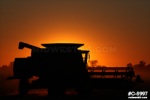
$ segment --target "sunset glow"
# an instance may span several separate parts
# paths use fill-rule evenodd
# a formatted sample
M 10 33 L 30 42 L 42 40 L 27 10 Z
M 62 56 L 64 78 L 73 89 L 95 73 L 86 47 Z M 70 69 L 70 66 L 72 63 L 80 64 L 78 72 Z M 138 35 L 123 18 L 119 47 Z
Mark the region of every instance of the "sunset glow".
M 98 0 L 94 2 L 91 0 L 83 1 L 85 0 L 78 1 L 72 0 L 68 1 L 63 0 L 59 2 L 55 1 L 39 1 L 34 4 L 34 0 L 30 2 L 24 0 L 14 2 L 10 0 L 6 1 L 2 0 L 0 14 L 1 12 L 0 25 L 0 60 L 0 66 L 7 65 L 14 60 L 15 57 L 25 57 L 30 56 L 30 50 L 28 49 L 18 50 L 18 44 L 20 41 L 24 42 L 40 47 L 42 43 L 81 43 L 86 44 L 79 49 L 83 49 L 90 50 L 90 60 L 98 60 L 98 65 L 113 66 L 126 66 L 126 64 L 130 62 L 134 64 L 140 62 L 138 61 L 144 60 L 147 64 L 150 63 L 150 47 L 149 45 L 150 41 L 149 36 L 150 38 L 150 16 L 149 12 L 150 6 L 149 7 L 150 2 L 146 0 L 142 1 L 129 1 L 124 0 L 124 2 L 118 1 L 113 1 L 107 2 Z
M 63 99 L 72 100 L 78 100 L 82 99 L 87 100 L 97 100 L 98 97 L 101 100 L 112 100 L 119 99 L 117 100 L 136 99 L 146 99 L 150 98 L 148 93 L 150 89 L 150 0 L 0 0 L 0 99 L 7 100 L 59 100 Z

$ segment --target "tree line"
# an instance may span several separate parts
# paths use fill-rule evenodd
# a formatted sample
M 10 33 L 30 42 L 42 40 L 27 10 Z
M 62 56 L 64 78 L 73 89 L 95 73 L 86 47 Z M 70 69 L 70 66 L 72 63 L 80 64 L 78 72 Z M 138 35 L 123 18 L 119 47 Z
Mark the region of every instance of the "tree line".
M 125 67 L 129 67 L 138 68 L 150 68 L 150 64 L 146 64 L 146 62 L 144 61 L 139 61 L 139 63 L 138 64 L 134 64 L 134 66 L 132 63 L 128 63 Z M 88 62 L 88 66 L 91 67 L 106 67 L 108 66 L 104 66 L 98 65 L 98 60 L 91 60 Z

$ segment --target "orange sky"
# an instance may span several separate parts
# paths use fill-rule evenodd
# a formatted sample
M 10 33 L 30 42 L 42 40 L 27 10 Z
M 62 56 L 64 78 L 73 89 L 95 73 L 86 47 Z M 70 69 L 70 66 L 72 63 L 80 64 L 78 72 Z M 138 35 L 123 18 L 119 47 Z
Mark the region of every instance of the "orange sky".
M 30 50 L 27 49 L 21 50 L 18 49 L 18 42 L 21 41 L 29 43 L 38 46 L 42 43 L 61 42 L 68 42 L 85 43 L 84 47 L 81 49 L 90 49 L 91 60 L 98 60 L 99 65 L 114 66 L 126 66 L 126 64 L 130 62 L 134 64 L 139 63 L 140 59 L 146 61 L 146 63 L 150 63 L 150 0 L 50 0 L 52 1 L 44 0 L 0 0 L 0 66 L 9 64 L 9 62 L 13 61 L 15 57 L 25 57 L 30 55 Z

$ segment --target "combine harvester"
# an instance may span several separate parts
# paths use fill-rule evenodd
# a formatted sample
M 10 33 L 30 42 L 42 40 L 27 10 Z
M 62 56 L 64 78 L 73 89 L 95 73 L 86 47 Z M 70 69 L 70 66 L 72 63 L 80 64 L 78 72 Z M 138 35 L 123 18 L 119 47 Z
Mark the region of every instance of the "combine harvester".
M 48 90 L 48 95 L 64 95 L 65 92 L 69 89 L 75 89 L 76 91 L 79 95 L 83 95 L 87 94 L 90 90 L 90 77 L 86 68 L 87 60 L 88 50 L 79 50 L 78 48 L 84 45 L 85 44 L 71 43 L 59 43 L 41 44 L 44 48 L 40 48 L 23 42 L 19 42 L 19 44 L 18 48 L 20 49 L 27 48 L 31 49 L 31 56 L 22 58 L 15 58 L 14 63 L 13 70 L 14 74 L 11 79 L 18 79 L 20 80 L 19 85 L 19 90 L 20 94 L 27 94 L 30 88 L 47 88 Z M 31 82 L 30 81 L 33 77 L 37 77 L 37 80 L 35 80 Z
M 18 48 L 20 49 L 27 48 L 31 49 L 31 56 L 26 57 L 22 58 L 15 58 L 14 63 L 13 70 L 14 74 L 11 79 L 19 79 L 20 81 L 19 86 L 19 90 L 20 94 L 27 94 L 29 90 L 29 89 L 34 88 L 43 88 L 43 87 L 48 89 L 48 95 L 64 95 L 65 91 L 66 91 L 73 88 L 79 95 L 87 95 L 91 92 L 92 88 L 102 88 L 112 86 L 110 87 L 116 88 L 120 87 L 127 88 L 125 87 L 131 88 L 132 77 L 134 76 L 134 72 L 132 68 L 128 67 L 98 67 L 90 68 L 92 67 L 87 67 L 88 52 L 90 51 L 77 49 L 85 44 L 69 43 L 59 43 L 41 44 L 44 48 L 40 48 L 29 44 L 28 43 L 20 42 Z M 29 80 L 33 78 L 34 77 L 38 77 L 38 79 L 31 82 Z M 115 76 L 112 78 L 105 78 L 108 76 Z

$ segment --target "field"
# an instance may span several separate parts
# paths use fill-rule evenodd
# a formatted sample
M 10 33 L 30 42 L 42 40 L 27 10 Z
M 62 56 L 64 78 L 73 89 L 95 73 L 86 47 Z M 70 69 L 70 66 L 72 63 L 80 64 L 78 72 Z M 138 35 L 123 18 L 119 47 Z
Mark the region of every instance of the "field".
M 47 89 L 31 89 L 27 95 L 19 95 L 18 90 L 18 88 L 19 80 L 7 80 L 7 76 L 8 77 L 12 75 L 12 69 L 10 68 L 1 68 L 0 71 L 0 100 L 12 100 L 10 99 L 19 100 L 40 100 L 57 99 L 65 99 L 72 100 L 85 99 L 89 99 L 94 100 L 92 99 L 105 100 L 127 100 L 128 98 L 128 92 L 131 91 L 150 91 L 150 77 L 149 70 L 142 69 L 144 70 L 135 69 L 136 74 L 140 74 L 142 79 L 143 79 L 144 83 L 135 83 L 134 87 L 130 89 L 118 87 L 122 85 L 116 85 L 122 83 L 118 83 L 114 86 L 110 81 L 106 82 L 105 86 L 102 85 L 102 83 L 104 84 L 105 82 L 101 81 L 103 82 L 97 83 L 100 85 L 98 86 L 95 85 L 95 86 L 92 90 L 91 96 L 79 97 L 75 95 L 74 90 L 70 90 L 66 91 L 66 96 L 64 97 L 48 97 Z M 134 77 L 133 82 L 135 79 Z M 126 86 L 126 82 L 125 85 L 123 86 Z M 148 96 L 149 98 L 149 93 Z M 98 88 L 99 87 L 101 88 Z

